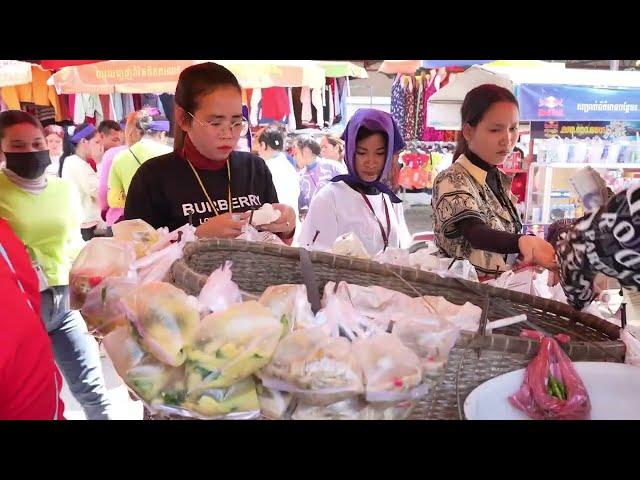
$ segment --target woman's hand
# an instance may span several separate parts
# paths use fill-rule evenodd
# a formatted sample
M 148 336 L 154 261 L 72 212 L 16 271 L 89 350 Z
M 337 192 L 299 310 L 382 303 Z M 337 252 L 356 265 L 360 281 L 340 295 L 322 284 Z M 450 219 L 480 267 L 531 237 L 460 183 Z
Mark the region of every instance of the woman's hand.
M 232 214 L 228 212 L 211 218 L 196 229 L 196 236 L 203 238 L 234 238 L 238 236 L 242 233 L 242 228 L 245 224 L 250 212 Z M 238 220 L 234 220 L 235 216 Z
M 295 212 L 293 208 L 284 204 L 272 204 L 273 208 L 280 211 L 281 215 L 277 221 L 270 224 L 260 226 L 261 229 L 274 233 L 279 233 L 290 234 L 296 228 L 296 223 Z
M 518 244 L 520 252 L 523 258 L 522 263 L 527 264 L 538 265 L 553 271 L 557 269 L 555 250 L 553 246 L 543 239 L 535 236 L 525 235 L 519 238 Z

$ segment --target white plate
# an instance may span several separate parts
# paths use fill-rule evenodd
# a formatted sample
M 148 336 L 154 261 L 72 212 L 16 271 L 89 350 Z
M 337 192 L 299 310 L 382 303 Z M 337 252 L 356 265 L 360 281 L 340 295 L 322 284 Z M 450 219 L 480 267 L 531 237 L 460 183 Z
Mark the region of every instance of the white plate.
M 620 363 L 598 362 L 576 362 L 573 364 L 585 385 L 591 401 L 591 420 L 640 420 L 640 367 Z M 464 412 L 467 419 L 472 420 L 528 420 L 528 416 L 510 404 L 508 397 L 516 393 L 521 386 L 524 376 L 524 368 L 489 380 L 473 390 L 464 403 Z

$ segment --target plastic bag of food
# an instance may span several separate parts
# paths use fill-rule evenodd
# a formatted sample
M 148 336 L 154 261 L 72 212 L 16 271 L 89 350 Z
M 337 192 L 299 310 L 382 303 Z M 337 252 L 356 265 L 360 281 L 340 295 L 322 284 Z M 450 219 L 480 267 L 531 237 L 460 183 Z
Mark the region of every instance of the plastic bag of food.
M 426 271 L 437 271 L 440 265 L 440 262 L 438 258 L 430 252 L 430 250 L 425 248 L 410 254 L 409 259 L 409 266 L 420 269 Z
M 294 420 L 360 420 L 362 414 L 367 408 L 367 403 L 358 397 L 353 397 L 325 406 L 312 405 L 303 403 L 298 403 L 291 418 Z
M 523 383 L 518 392 L 509 397 L 509 402 L 516 408 L 524 412 L 532 419 L 551 419 L 584 420 L 590 418 L 591 405 L 587 390 L 566 353 L 562 350 L 558 342 L 568 343 L 569 339 L 566 335 L 556 335 L 555 339 L 536 331 L 524 330 L 520 336 L 540 341 L 540 347 L 538 353 L 529 364 L 525 370 Z
M 362 242 L 354 233 L 347 233 L 337 238 L 332 247 L 332 253 L 338 255 L 351 256 L 359 258 L 367 259 L 371 258 Z
M 283 335 L 295 329 L 312 327 L 316 325 L 316 320 L 308 300 L 306 285 L 278 285 L 268 287 L 263 293 L 259 301 L 262 305 L 268 308 L 281 322 L 283 326 Z
M 640 328 L 628 325 L 621 332 L 620 339 L 625 344 L 626 350 L 625 363 L 632 365 L 640 366 Z
M 252 217 L 251 224 L 254 226 L 259 226 L 263 225 L 270 224 L 277 221 L 281 217 L 281 212 L 273 207 L 270 203 L 264 203 L 259 209 L 254 211 Z
M 137 272 L 139 283 L 160 282 L 165 280 L 173 264 L 182 257 L 184 247 L 187 243 L 195 240 L 194 228 L 187 225 L 169 234 L 164 235 L 163 239 L 156 243 L 148 250 L 147 254 L 137 260 L 133 265 Z
M 200 318 L 198 301 L 171 284 L 160 282 L 152 282 L 140 286 L 123 300 L 127 318 L 131 321 L 140 337 L 140 343 L 149 352 L 162 362 L 175 367 L 182 365 L 186 359 L 185 347 L 193 343 L 199 326 Z
M 188 360 L 186 366 L 188 390 L 190 394 L 213 388 L 228 387 L 234 383 L 251 375 L 269 362 L 275 350 L 282 332 L 282 324 L 268 309 L 256 301 L 234 304 L 227 310 L 209 315 L 202 320 L 195 343 L 187 348 Z
M 413 309 L 407 309 L 406 314 L 410 312 L 417 316 L 428 315 L 435 315 L 455 325 L 461 330 L 477 332 L 482 312 L 481 308 L 469 302 L 459 305 L 449 302 L 443 297 L 424 296 L 412 299 Z
M 153 245 L 161 240 L 161 234 L 150 225 L 144 221 L 139 219 L 129 220 L 116 223 L 112 226 L 113 236 L 116 240 L 133 243 L 135 249 L 136 257 L 141 258 L 148 254 Z
M 156 230 L 160 238 L 160 240 L 153 244 L 149 249 L 148 254 L 162 250 L 171 245 L 178 242 L 182 242 L 184 244 L 198 240 L 195 235 L 196 227 L 186 223 L 185 225 L 171 232 L 165 227 L 160 228 Z
M 457 341 L 460 331 L 459 327 L 437 316 L 426 316 L 416 317 L 409 315 L 396 321 L 393 327 L 392 333 L 399 338 L 404 345 L 410 349 L 419 357 L 423 371 L 427 375 L 440 375 L 443 371 L 451 350 Z
M 241 415 L 250 418 L 259 414 L 260 408 L 255 383 L 252 377 L 248 377 L 228 387 L 207 389 L 194 397 L 190 396 L 181 403 L 181 407 L 188 409 L 208 418 L 213 418 L 235 414 Z
M 105 335 L 116 327 L 128 324 L 125 308 L 121 302 L 122 298 L 131 293 L 137 286 L 136 282 L 128 278 L 108 277 L 90 291 L 81 310 L 82 315 L 90 332 Z
M 383 252 L 379 253 L 373 257 L 373 260 L 380 263 L 406 267 L 408 267 L 411 265 L 410 258 L 410 254 L 407 250 L 390 247 Z
M 467 260 L 454 260 L 450 258 L 442 257 L 444 258 L 439 258 L 439 268 L 435 273 L 445 278 L 449 277 L 460 278 L 466 280 L 478 282 L 478 275 L 474 266 Z
M 282 339 L 278 345 L 271 361 L 260 374 L 264 386 L 276 390 L 293 393 L 305 403 L 315 405 L 328 405 L 363 393 L 362 372 L 353 355 L 350 341 L 342 337 L 331 337 L 321 326 L 295 331 Z
M 293 400 L 293 394 L 286 392 L 282 392 L 268 388 L 261 384 L 256 385 L 261 414 L 270 419 L 283 419 Z
M 135 259 L 135 254 L 132 245 L 110 238 L 92 238 L 85 246 L 76 259 L 70 271 L 69 285 L 71 308 L 75 310 L 79 309 L 83 306 L 87 296 L 91 290 L 100 284 L 106 277 L 127 277 L 131 279 L 136 279 L 135 270 L 130 269 Z
M 367 402 L 393 403 L 409 400 L 416 400 L 428 393 L 428 387 L 422 383 L 423 373 L 418 356 L 401 342 L 396 336 L 386 333 L 382 333 L 358 339 L 353 343 L 353 355 L 363 371 Z
M 198 299 L 200 304 L 205 308 L 205 314 L 220 312 L 225 310 L 234 304 L 242 302 L 242 297 L 238 285 L 232 281 L 232 261 L 226 261 L 224 265 L 217 269 L 210 275 L 201 291 Z
M 147 353 L 140 346 L 135 332 L 128 324 L 117 328 L 104 337 L 103 342 L 104 347 L 112 362 L 117 373 L 138 396 L 147 402 L 151 402 L 160 395 L 163 390 L 171 381 L 184 376 L 179 370 L 163 364 Z
M 245 224 L 242 228 L 242 233 L 235 239 L 241 240 L 279 245 L 286 245 L 277 235 L 271 232 L 267 231 L 259 231 L 250 224 Z

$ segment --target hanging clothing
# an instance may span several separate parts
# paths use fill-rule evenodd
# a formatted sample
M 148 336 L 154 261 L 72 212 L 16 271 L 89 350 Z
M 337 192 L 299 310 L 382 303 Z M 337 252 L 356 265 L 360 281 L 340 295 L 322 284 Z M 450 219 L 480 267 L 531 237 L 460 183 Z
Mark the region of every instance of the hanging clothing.
M 295 130 L 302 127 L 302 107 L 301 97 L 302 87 L 295 87 L 291 89 L 292 101 L 292 107 L 295 126 L 293 129 Z
M 111 99 L 109 95 L 99 95 L 99 98 L 101 105 L 103 113 L 103 120 L 116 120 L 114 112 L 112 110 L 111 103 Z
M 413 77 L 407 75 L 403 80 L 403 86 L 405 102 L 405 128 L 404 139 L 407 141 L 413 140 L 415 128 L 416 112 L 416 89 L 414 83 Z
M 38 106 L 45 107 L 53 107 L 56 121 L 64 120 L 60 113 L 59 99 L 54 87 L 47 85 L 47 81 L 51 76 L 51 72 L 43 69 L 38 65 L 31 66 L 32 82 L 27 84 L 5 87 L 0 88 L 0 94 L 9 109 L 21 110 L 20 102 L 32 103 Z
M 136 109 L 133 98 L 133 94 L 121 94 L 122 99 L 123 111 L 123 119 L 127 119 L 125 118 L 131 113 L 135 111 L 136 111 Z
M 317 89 L 311 89 L 311 103 L 313 108 L 315 108 L 315 116 L 313 116 L 311 121 L 317 123 L 315 124 L 322 128 L 324 115 L 323 110 L 323 88 Z
M 416 77 L 418 88 L 416 99 L 416 117 L 415 124 L 414 139 L 421 139 L 424 133 L 426 118 L 425 111 L 426 113 L 426 106 L 424 100 L 424 96 L 427 79 L 425 75 L 420 75 L 422 76 Z
M 444 135 L 443 131 L 427 126 L 428 116 L 428 100 L 433 94 L 437 92 L 440 82 L 440 77 L 437 75 L 432 78 L 425 91 L 423 97 L 423 101 L 424 115 L 425 117 L 423 134 L 421 139 L 424 141 L 443 141 Z
M 249 121 L 252 126 L 257 126 L 260 113 L 260 104 L 262 97 L 262 93 L 261 89 L 254 89 L 251 96 L 250 105 L 250 116 Z
M 287 88 L 287 90 L 289 101 L 289 113 L 287 117 L 287 126 L 289 130 L 297 130 L 297 125 L 293 103 L 292 88 Z
M 123 110 L 122 96 L 118 93 L 113 93 L 115 94 L 110 94 L 111 102 L 113 106 L 115 118 L 116 121 L 122 121 L 125 117 Z
M 271 87 L 270 88 L 262 89 L 262 113 L 261 118 L 264 117 L 276 120 L 277 121 L 281 121 L 290 113 L 289 104 L 289 98 L 286 87 Z
M 390 113 L 396 122 L 404 139 L 406 121 L 404 92 L 402 86 L 402 76 L 398 75 L 392 85 Z
M 173 131 L 174 125 L 174 95 L 165 93 L 159 96 L 160 102 L 163 108 L 165 116 L 169 121 L 171 126 L 170 135 Z
M 99 124 L 104 119 L 104 115 L 101 102 L 99 96 L 96 94 L 77 94 L 75 100 L 73 121 L 77 124 L 82 124 L 87 118 L 94 119 L 94 124 Z

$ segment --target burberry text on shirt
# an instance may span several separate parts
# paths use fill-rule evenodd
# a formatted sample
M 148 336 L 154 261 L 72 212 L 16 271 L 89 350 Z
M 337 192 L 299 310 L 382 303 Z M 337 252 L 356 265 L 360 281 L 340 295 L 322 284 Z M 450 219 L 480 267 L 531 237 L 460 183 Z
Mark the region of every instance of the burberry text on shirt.
M 192 203 L 186 203 L 182 204 L 183 216 L 188 217 L 192 215 L 210 213 L 214 213 L 212 206 L 207 200 L 202 202 Z M 256 195 L 250 195 L 246 196 L 236 197 L 232 198 L 232 208 L 236 210 L 244 208 L 261 207 L 261 203 L 260 196 Z M 217 211 L 222 213 L 229 211 L 228 201 L 224 199 L 220 199 L 213 202 Z M 200 218 L 200 224 L 203 224 L 207 219 Z

